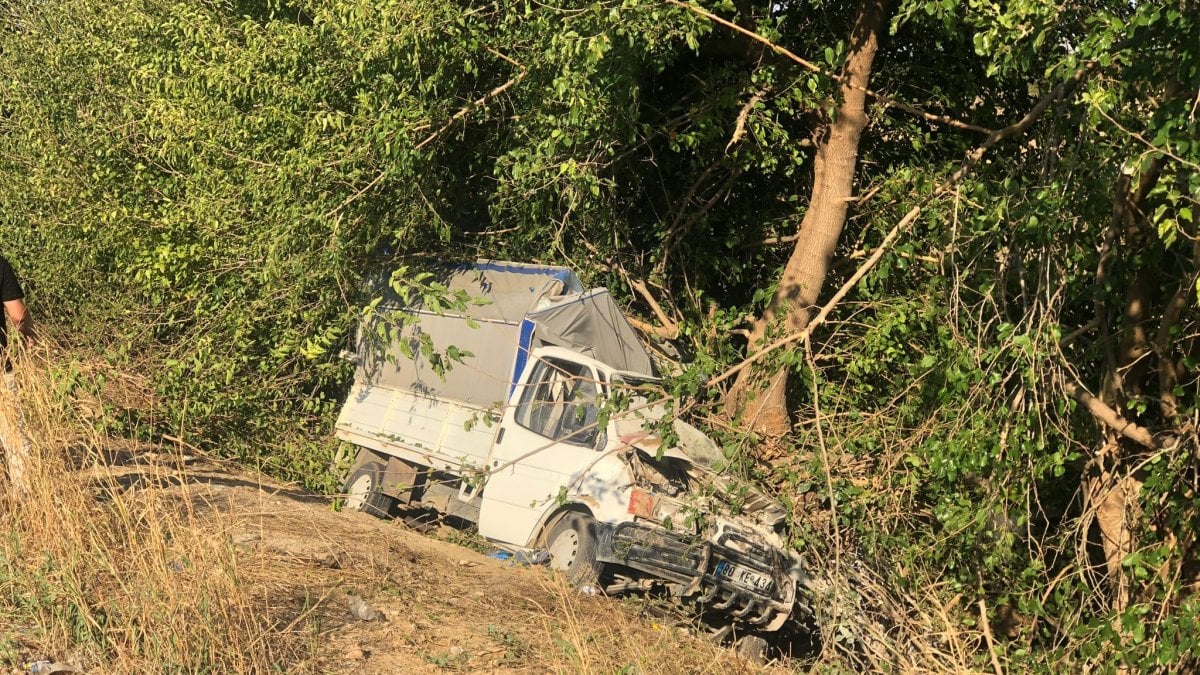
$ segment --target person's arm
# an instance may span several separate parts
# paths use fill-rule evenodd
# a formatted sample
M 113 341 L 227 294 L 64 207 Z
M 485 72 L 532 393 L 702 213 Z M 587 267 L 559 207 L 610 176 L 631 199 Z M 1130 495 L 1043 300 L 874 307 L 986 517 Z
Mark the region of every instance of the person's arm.
M 21 333 L 27 343 L 31 345 L 35 342 L 33 331 L 33 324 L 32 319 L 22 298 L 3 302 L 4 309 L 8 317 L 12 322 L 14 327 Z

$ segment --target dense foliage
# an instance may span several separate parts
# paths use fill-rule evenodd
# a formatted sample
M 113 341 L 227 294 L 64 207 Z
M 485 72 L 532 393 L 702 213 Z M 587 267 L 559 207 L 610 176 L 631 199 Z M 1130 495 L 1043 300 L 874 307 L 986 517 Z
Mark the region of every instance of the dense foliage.
M 545 3 L 312 0 L 9 1 L 0 4 L 0 238 L 29 288 L 32 305 L 74 344 L 151 379 L 155 402 L 127 420 L 139 433 L 171 433 L 321 486 L 332 450 L 327 430 L 348 373 L 336 358 L 375 273 L 425 259 L 491 257 L 564 263 L 624 296 L 665 354 L 681 354 L 672 385 L 726 442 L 731 457 L 795 505 L 802 547 L 858 560 L 888 580 L 894 595 L 945 604 L 951 626 L 975 630 L 986 617 L 990 639 L 971 642 L 964 665 L 987 669 L 999 657 L 1013 667 L 1180 668 L 1194 658 L 1200 475 L 1196 443 L 1197 201 L 1200 197 L 1200 11 L 1194 3 L 905 1 L 888 6 L 889 32 L 876 59 L 853 206 L 829 282 L 840 286 L 913 205 L 924 210 L 809 340 L 772 353 L 766 366 L 790 369 L 796 427 L 782 456 L 768 458 L 712 405 L 725 391 L 704 380 L 746 356 L 745 325 L 768 301 L 813 188 L 811 152 L 830 116 L 857 4 L 838 2 L 703 2 L 703 7 L 811 62 L 807 66 L 679 4 L 639 0 Z M 1047 100 L 1035 124 L 993 145 L 956 185 L 947 183 L 970 151 Z M 847 659 L 859 652 L 850 628 L 840 632 Z

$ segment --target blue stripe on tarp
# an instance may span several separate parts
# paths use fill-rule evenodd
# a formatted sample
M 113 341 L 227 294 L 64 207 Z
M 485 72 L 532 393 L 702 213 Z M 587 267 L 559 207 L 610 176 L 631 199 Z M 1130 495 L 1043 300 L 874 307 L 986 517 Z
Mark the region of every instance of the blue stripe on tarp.
M 459 269 L 472 269 L 480 271 L 490 271 L 528 275 L 545 276 L 556 280 L 563 284 L 567 292 L 571 292 L 574 287 L 581 288 L 581 284 L 572 270 L 562 267 L 541 267 L 529 265 L 520 265 L 502 262 L 482 261 L 472 264 L 459 265 Z
M 530 319 L 526 318 L 521 321 L 520 328 L 519 341 L 514 369 L 510 387 L 510 399 L 513 393 L 530 355 L 532 338 L 536 324 Z
M 571 270 L 560 267 L 541 267 L 529 265 L 519 265 L 500 262 L 487 261 L 473 264 L 464 264 L 461 269 L 474 269 L 482 271 L 491 271 L 548 276 L 562 280 L 569 278 L 572 274 Z

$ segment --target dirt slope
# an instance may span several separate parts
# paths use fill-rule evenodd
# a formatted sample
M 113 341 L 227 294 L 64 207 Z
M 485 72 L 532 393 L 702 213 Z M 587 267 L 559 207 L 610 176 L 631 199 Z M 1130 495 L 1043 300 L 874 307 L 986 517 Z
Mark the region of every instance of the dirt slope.
M 128 458 L 120 467 L 106 469 L 129 491 L 161 490 L 177 498 L 195 524 L 229 538 L 248 580 L 257 585 L 264 609 L 288 618 L 312 641 L 315 662 L 297 664 L 296 670 L 337 673 L 493 672 L 712 673 L 759 672 L 758 668 L 695 636 L 644 601 L 583 596 L 569 589 L 550 569 L 514 566 L 445 539 L 472 541 L 467 535 L 443 529 L 440 536 L 421 534 L 395 521 L 382 521 L 364 514 L 333 511 L 328 499 L 269 481 L 228 464 L 199 459 L 161 457 L 151 454 Z

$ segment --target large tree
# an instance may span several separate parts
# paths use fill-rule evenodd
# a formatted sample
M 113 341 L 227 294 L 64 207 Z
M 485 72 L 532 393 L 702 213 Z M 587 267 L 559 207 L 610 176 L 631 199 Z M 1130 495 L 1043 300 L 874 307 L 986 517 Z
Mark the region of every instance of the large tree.
M 814 150 L 811 184 L 803 217 L 799 222 L 793 250 L 784 267 L 775 292 L 761 317 L 755 320 L 749 335 L 749 348 L 756 351 L 781 334 L 804 330 L 818 301 L 842 234 L 849 208 L 854 200 L 860 139 L 867 124 L 868 87 L 873 66 L 888 19 L 885 0 L 865 0 L 857 7 L 847 39 L 847 53 L 839 76 L 835 99 L 826 120 L 812 130 Z M 769 438 L 777 439 L 791 430 L 788 396 L 788 370 L 778 368 L 767 374 L 759 368 L 747 368 L 740 373 L 729 395 L 729 409 L 751 429 Z

